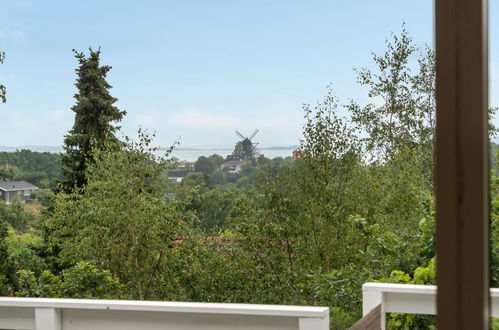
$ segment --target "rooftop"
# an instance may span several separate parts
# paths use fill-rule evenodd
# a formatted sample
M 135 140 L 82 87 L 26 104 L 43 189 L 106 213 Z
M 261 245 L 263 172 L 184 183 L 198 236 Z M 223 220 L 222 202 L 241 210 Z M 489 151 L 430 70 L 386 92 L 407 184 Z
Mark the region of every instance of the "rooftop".
M 32 184 L 25 181 L 9 181 L 5 182 L 0 182 L 0 190 L 7 191 L 13 191 L 31 189 L 38 189 L 38 187 Z

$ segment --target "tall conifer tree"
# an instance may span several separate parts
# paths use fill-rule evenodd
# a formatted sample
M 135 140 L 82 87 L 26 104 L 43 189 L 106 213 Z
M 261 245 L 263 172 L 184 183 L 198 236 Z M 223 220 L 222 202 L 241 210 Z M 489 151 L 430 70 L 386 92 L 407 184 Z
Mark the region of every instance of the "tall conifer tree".
M 0 84 L 0 102 L 5 103 L 6 101 L 6 88 L 4 85 Z M 5 53 L 0 51 L 0 64 L 2 64 L 5 58 Z
M 119 141 L 114 134 L 120 128 L 112 123 L 119 122 L 126 113 L 114 106 L 117 99 L 111 96 L 109 92 L 111 86 L 106 80 L 107 73 L 111 70 L 111 66 L 100 66 L 100 50 L 95 51 L 90 48 L 88 57 L 82 52 L 73 51 L 80 66 L 76 69 L 77 77 L 76 86 L 78 91 L 74 96 L 76 103 L 71 109 L 75 114 L 74 125 L 65 137 L 64 144 L 65 154 L 62 155 L 63 173 L 66 178 L 62 185 L 62 190 L 69 191 L 76 187 L 82 187 L 86 184 L 85 171 L 88 163 L 92 161 L 92 147 L 101 149 L 108 145 L 119 145 Z

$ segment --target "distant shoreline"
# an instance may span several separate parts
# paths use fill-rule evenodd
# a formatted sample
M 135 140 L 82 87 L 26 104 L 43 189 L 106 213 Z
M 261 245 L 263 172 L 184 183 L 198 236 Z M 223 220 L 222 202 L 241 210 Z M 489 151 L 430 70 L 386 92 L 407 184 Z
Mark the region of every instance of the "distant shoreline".
M 184 151 L 200 151 L 204 150 L 221 151 L 233 150 L 233 148 L 212 148 L 206 147 L 208 148 L 196 147 L 177 147 L 173 149 L 175 150 Z M 295 150 L 299 148 L 298 144 L 295 146 L 279 146 L 256 148 L 259 150 Z M 160 147 L 159 150 L 164 151 L 169 150 L 169 148 L 164 148 Z
M 35 152 L 40 152 L 59 153 L 63 152 L 63 148 L 55 146 L 44 146 L 28 145 L 23 146 L 17 146 L 13 147 L 7 146 L 0 146 L 0 152 L 14 152 L 17 150 L 29 150 Z M 211 151 L 215 152 L 217 151 L 221 152 L 226 151 L 232 151 L 234 148 L 212 147 L 177 147 L 173 149 L 176 151 Z M 290 151 L 295 150 L 300 147 L 297 145 L 290 146 L 279 146 L 263 147 L 257 149 L 265 152 L 265 150 L 273 151 Z M 158 150 L 163 151 L 169 150 L 169 148 L 160 147 Z
M 63 148 L 62 147 L 50 146 L 40 146 L 30 145 L 27 145 L 23 146 L 17 146 L 13 147 L 7 146 L 0 146 L 0 152 L 12 152 L 24 150 L 29 150 L 33 152 L 41 152 L 58 153 L 63 152 Z

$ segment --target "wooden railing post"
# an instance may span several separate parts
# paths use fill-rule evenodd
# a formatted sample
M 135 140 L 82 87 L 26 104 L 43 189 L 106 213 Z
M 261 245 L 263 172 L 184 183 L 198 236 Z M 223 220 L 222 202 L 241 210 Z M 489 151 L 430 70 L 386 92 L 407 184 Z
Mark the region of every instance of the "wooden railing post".
M 300 318 L 299 321 L 299 330 L 329 330 L 329 317 L 324 317 L 320 318 Z
M 58 308 L 35 308 L 35 318 L 36 330 L 62 330 L 62 323 L 61 310 Z
M 379 306 L 380 320 L 380 329 L 384 330 L 386 326 L 385 324 L 386 320 L 384 305 L 384 296 L 383 292 L 380 287 L 371 285 L 370 283 L 367 283 L 362 286 L 363 296 L 363 317 L 368 315 L 372 311 Z

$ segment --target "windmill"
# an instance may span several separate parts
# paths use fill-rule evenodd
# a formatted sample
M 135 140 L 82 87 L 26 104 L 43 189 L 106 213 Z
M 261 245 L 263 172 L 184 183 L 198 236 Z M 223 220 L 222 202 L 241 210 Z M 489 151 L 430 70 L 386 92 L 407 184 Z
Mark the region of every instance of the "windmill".
M 241 158 L 242 159 L 251 160 L 254 156 L 255 151 L 258 144 L 259 143 L 253 143 L 252 140 L 259 131 L 258 129 L 255 129 L 252 134 L 246 137 L 236 130 L 235 132 L 237 136 L 238 136 L 242 139 L 241 142 L 242 147 Z

